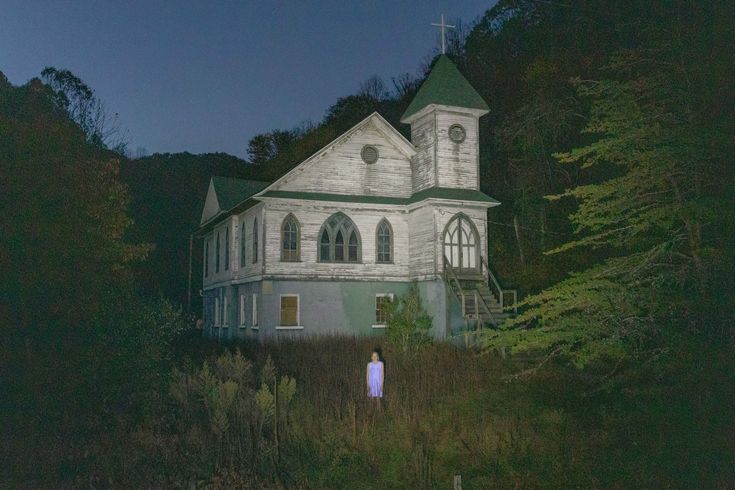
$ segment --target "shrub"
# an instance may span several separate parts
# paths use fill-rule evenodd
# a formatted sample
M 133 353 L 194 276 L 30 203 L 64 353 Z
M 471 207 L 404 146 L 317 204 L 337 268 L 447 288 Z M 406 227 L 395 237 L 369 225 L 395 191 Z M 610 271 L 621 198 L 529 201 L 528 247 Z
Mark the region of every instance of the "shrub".
M 403 353 L 414 353 L 420 348 L 430 342 L 429 331 L 432 325 L 432 320 L 423 307 L 416 282 L 413 282 L 404 296 L 396 298 L 393 302 L 388 304 L 387 313 L 387 321 L 388 327 L 387 332 L 388 340 L 399 347 Z

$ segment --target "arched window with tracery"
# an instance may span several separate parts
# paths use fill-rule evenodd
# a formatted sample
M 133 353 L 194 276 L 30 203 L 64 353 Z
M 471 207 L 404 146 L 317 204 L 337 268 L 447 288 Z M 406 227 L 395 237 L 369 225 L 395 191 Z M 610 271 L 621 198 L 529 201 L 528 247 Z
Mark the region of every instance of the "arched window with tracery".
M 293 214 L 289 214 L 283 221 L 281 229 L 281 261 L 300 261 L 300 226 L 298 221 Z
M 474 271 L 478 268 L 479 239 L 477 231 L 470 218 L 462 213 L 459 213 L 450 220 L 445 229 L 443 241 L 444 256 L 450 266 L 461 271 Z
M 376 231 L 376 263 L 393 263 L 393 232 L 390 224 L 386 219 L 382 219 L 378 225 Z
M 353 221 L 343 213 L 339 212 L 329 217 L 322 226 L 319 235 L 319 245 L 318 256 L 320 262 L 349 262 L 356 263 L 361 261 L 361 240 L 359 231 Z

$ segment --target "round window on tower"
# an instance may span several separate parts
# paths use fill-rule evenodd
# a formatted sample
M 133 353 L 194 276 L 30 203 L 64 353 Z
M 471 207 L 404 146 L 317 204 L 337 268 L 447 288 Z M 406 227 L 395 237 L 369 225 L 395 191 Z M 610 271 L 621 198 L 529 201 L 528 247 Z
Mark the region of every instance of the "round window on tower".
M 378 149 L 375 147 L 370 145 L 366 145 L 362 148 L 361 155 L 362 158 L 365 163 L 370 164 L 376 163 L 379 157 Z
M 449 129 L 448 133 L 451 140 L 456 143 L 461 143 L 465 140 L 466 136 L 465 130 L 462 126 L 458 124 L 453 124 Z

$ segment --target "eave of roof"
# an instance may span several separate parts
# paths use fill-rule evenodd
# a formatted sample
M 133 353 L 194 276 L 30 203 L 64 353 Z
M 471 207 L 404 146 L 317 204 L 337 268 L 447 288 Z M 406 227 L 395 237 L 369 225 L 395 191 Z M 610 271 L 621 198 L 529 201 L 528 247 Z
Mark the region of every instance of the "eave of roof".
M 356 195 L 349 195 L 325 193 L 293 191 L 266 191 L 257 197 L 311 200 L 337 202 L 394 205 L 404 205 L 413 204 L 428 199 L 437 199 L 474 202 L 479 202 L 497 205 L 498 201 L 478 190 L 431 187 L 418 192 L 409 197 L 399 197 Z

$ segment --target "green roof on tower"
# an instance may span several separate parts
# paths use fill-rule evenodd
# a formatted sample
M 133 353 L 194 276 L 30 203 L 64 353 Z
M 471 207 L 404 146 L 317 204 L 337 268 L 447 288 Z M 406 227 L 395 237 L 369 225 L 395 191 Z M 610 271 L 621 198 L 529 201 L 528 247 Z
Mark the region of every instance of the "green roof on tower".
M 433 104 L 468 108 L 489 111 L 488 105 L 460 72 L 447 55 L 443 54 L 438 58 L 429 74 L 409 106 L 401 117 L 401 121 L 403 122 L 429 105 Z

